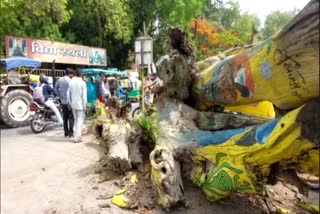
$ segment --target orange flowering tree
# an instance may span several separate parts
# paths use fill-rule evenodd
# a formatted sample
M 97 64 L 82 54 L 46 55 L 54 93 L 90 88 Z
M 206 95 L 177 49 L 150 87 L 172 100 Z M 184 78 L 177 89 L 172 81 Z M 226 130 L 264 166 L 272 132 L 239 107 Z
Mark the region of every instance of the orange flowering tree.
M 239 39 L 237 32 L 232 32 L 223 28 L 224 27 L 219 27 L 215 24 L 206 20 L 198 18 L 191 20 L 190 25 L 191 31 L 195 33 L 195 43 L 197 55 L 197 59 L 200 60 L 217 54 L 221 51 L 223 51 L 236 45 L 236 44 L 240 44 L 244 43 Z

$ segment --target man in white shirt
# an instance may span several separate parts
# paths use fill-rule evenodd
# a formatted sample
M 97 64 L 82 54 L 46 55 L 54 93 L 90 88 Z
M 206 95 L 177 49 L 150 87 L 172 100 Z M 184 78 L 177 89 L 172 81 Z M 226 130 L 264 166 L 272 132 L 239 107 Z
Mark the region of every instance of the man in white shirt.
M 75 143 L 80 142 L 81 140 L 81 133 L 83 125 L 85 115 L 87 99 L 87 91 L 85 82 L 83 81 L 81 77 L 82 75 L 81 70 L 77 70 L 76 73 L 76 77 L 74 77 L 70 80 L 69 85 L 68 94 L 67 92 L 68 101 L 71 106 L 73 112 L 74 120 L 74 125 L 73 129 L 74 133 L 74 139 Z
M 110 96 L 110 90 L 109 83 L 107 78 L 103 72 L 100 72 L 99 75 L 99 81 L 97 81 L 96 89 L 96 93 L 99 100 L 104 104 L 106 104 L 106 98 L 108 99 Z
M 106 76 L 104 75 L 102 75 L 101 87 L 102 95 L 103 97 L 108 98 L 109 98 L 110 94 L 110 88 L 108 80 Z

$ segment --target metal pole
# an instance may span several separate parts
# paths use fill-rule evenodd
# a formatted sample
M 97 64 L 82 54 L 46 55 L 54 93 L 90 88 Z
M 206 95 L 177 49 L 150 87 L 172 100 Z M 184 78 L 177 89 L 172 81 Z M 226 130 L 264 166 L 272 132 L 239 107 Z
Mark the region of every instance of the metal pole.
M 140 72 L 139 70 L 141 77 L 141 108 L 143 112 L 145 109 L 144 100 L 145 102 L 144 96 L 145 92 L 144 94 L 144 72 L 143 68 L 140 68 Z
M 141 106 L 142 104 L 141 108 L 143 112 L 145 109 L 144 100 L 145 102 L 144 91 L 144 73 L 143 66 L 144 66 L 143 53 L 144 41 L 146 33 L 145 30 L 145 22 L 143 22 L 144 37 L 142 41 L 141 39 L 141 64 L 143 65 L 142 68 L 140 68 L 141 80 L 141 103 L 142 101 Z
M 53 83 L 53 87 L 55 87 L 56 80 L 55 71 L 55 60 L 53 60 L 52 65 L 52 75 Z

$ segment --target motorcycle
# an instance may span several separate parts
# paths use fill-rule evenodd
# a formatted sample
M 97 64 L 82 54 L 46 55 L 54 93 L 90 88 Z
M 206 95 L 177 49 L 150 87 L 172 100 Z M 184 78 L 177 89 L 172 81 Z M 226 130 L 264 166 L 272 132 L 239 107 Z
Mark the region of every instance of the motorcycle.
M 30 122 L 30 127 L 33 133 L 37 134 L 43 132 L 45 128 L 49 125 L 54 125 L 58 123 L 58 119 L 54 112 L 51 109 L 45 105 L 40 105 L 36 102 L 32 102 L 29 106 L 29 109 L 33 117 Z M 52 99 L 54 104 L 55 104 L 58 109 L 60 114 L 62 114 L 62 111 L 60 102 L 58 99 L 54 98 L 55 99 Z
M 142 100 L 140 96 L 139 101 L 139 106 L 134 109 L 131 116 L 132 116 L 132 117 L 134 120 L 136 116 L 139 115 L 142 109 Z M 146 94 L 145 97 L 144 101 L 144 105 L 145 109 L 148 109 L 151 105 L 152 104 L 150 94 Z

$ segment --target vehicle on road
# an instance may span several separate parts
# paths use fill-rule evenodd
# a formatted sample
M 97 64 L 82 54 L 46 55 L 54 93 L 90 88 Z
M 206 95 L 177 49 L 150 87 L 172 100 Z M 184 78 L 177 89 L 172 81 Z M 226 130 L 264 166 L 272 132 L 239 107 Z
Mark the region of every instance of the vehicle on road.
M 116 88 L 120 81 L 121 82 L 123 87 L 127 92 L 129 101 L 130 100 L 136 100 L 138 101 L 140 94 L 140 89 L 136 88 L 133 87 L 133 83 L 132 82 L 128 76 L 127 72 L 120 71 L 115 68 L 102 69 L 98 68 L 84 68 L 86 69 L 82 69 L 82 74 L 88 79 L 92 76 L 94 76 L 96 81 L 97 80 L 100 72 L 104 73 L 108 78 L 108 79 L 110 86 Z
M 30 122 L 30 127 L 33 133 L 37 134 L 43 132 L 47 126 L 51 125 L 55 125 L 58 124 L 58 119 L 54 112 L 51 109 L 45 105 L 40 105 L 36 102 L 32 102 L 29 106 L 30 114 L 33 115 L 33 116 Z M 50 98 L 48 99 L 53 99 L 53 101 L 62 116 L 61 104 L 60 101 L 56 98 Z
M 132 107 L 129 95 L 130 95 L 130 91 L 134 90 L 133 89 L 132 84 L 126 72 L 121 72 L 114 68 L 105 69 L 93 68 L 84 68 L 86 69 L 82 69 L 82 73 L 85 78 L 86 79 L 90 79 L 90 77 L 94 76 L 96 81 L 99 77 L 99 73 L 103 73 L 104 74 L 108 77 L 108 80 L 110 88 L 114 90 L 117 100 L 119 111 L 120 116 L 122 116 L 126 113 L 130 112 Z M 117 90 L 117 89 L 120 83 L 124 90 L 123 94 L 119 94 Z
M 58 77 L 63 76 L 63 70 L 57 70 L 53 71 L 50 69 L 38 69 L 42 62 L 24 57 L 10 57 L 12 58 L 0 59 L 0 97 L 1 109 L 0 120 L 6 124 L 11 127 L 16 127 L 28 125 L 30 118 L 30 112 L 28 108 L 29 105 L 32 101 L 32 93 L 33 89 L 31 84 L 34 79 L 39 79 L 39 75 L 43 73 L 48 76 L 52 81 L 53 77 Z
M 134 120 L 137 116 L 138 115 L 139 115 L 142 110 L 142 100 L 140 96 L 139 102 L 139 106 L 138 106 L 132 111 L 132 115 L 131 115 Z M 151 106 L 152 103 L 150 99 L 149 95 L 146 94 L 145 96 L 144 103 L 144 108 L 147 109 Z

